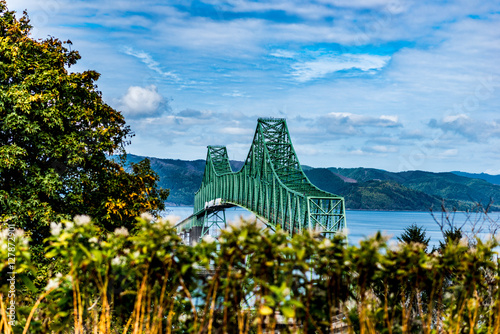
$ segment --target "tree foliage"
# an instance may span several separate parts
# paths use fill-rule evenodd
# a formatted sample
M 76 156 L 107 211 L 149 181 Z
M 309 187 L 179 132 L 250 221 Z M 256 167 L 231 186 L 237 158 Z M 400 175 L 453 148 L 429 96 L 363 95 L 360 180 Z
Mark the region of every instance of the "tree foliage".
M 5 217 L 10 217 L 16 225 L 32 232 L 34 241 L 40 241 L 48 235 L 48 226 L 51 221 L 70 218 L 77 214 L 87 214 L 97 219 L 100 225 L 108 229 L 115 225 L 130 225 L 134 223 L 134 217 L 145 211 L 156 213 L 163 208 L 169 191 L 157 188 L 157 175 L 151 170 L 148 160 L 126 168 L 123 163 L 107 159 L 110 154 L 125 154 L 124 147 L 132 136 L 130 128 L 125 123 L 123 115 L 106 104 L 96 86 L 99 74 L 92 70 L 79 73 L 68 71 L 81 58 L 78 52 L 70 49 L 71 41 L 63 42 L 53 37 L 41 40 L 30 39 L 31 26 L 27 14 L 17 19 L 14 12 L 9 11 L 4 0 L 0 0 L 0 212 Z
M 443 231 L 443 235 L 444 241 L 439 241 L 439 249 L 443 249 L 449 244 L 458 244 L 464 237 L 464 235 L 461 229 L 454 226 L 452 226 L 447 229 Z
M 424 228 L 413 223 L 413 224 L 405 228 L 403 232 L 400 237 L 397 238 L 399 242 L 406 243 L 406 244 L 415 243 L 419 243 L 425 245 L 425 248 L 427 248 L 429 244 L 431 238 L 426 236 L 426 231 Z

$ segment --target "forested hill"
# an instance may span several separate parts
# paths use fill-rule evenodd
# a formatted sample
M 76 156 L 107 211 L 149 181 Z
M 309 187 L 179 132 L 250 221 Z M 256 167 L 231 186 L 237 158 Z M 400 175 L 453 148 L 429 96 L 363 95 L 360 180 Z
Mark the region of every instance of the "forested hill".
M 455 207 L 459 210 L 465 210 L 472 207 L 477 202 L 488 204 L 491 198 L 494 202 L 492 209 L 500 211 L 500 185 L 493 184 L 483 179 L 457 175 L 458 172 L 448 173 L 436 173 L 420 171 L 411 171 L 394 173 L 382 170 L 369 168 L 320 168 L 304 167 L 305 172 L 312 183 L 322 189 L 345 197 L 347 208 L 352 209 L 381 210 L 403 210 L 428 211 L 430 207 L 440 209 L 443 198 L 449 208 Z M 193 205 L 194 194 L 200 186 L 204 171 L 205 160 L 197 160 L 191 161 L 168 159 L 162 159 L 150 157 L 151 166 L 160 176 L 160 186 L 171 189 L 167 204 L 174 205 Z M 126 159 L 131 162 L 138 162 L 145 157 L 128 154 Z M 240 169 L 244 162 L 231 161 L 231 166 L 235 171 Z
M 352 168 L 348 169 L 340 168 L 329 168 L 329 170 L 340 175 L 354 179 L 359 182 L 364 182 L 372 180 L 389 181 L 397 182 L 403 186 L 414 190 L 423 192 L 441 199 L 457 200 L 463 203 L 475 203 L 473 202 L 487 203 L 492 199 L 495 203 L 500 204 L 500 186 L 493 184 L 482 179 L 473 178 L 457 175 L 454 173 L 436 173 L 420 171 L 410 171 L 394 173 L 376 169 L 364 168 Z
M 148 157 L 151 163 L 151 167 L 160 177 L 159 186 L 170 189 L 170 194 L 167 200 L 168 205 L 193 205 L 194 201 L 194 194 L 199 188 L 201 184 L 205 166 L 205 160 L 196 160 L 192 161 L 169 159 L 161 159 L 152 157 Z M 127 154 L 127 161 L 132 162 L 138 162 L 146 157 L 129 154 Z M 244 162 L 234 161 L 230 161 L 231 167 L 235 170 L 239 170 L 242 166 Z
M 500 175 L 492 175 L 484 173 L 469 173 L 457 171 L 453 171 L 452 173 L 453 173 L 460 176 L 465 176 L 465 177 L 481 179 L 485 180 L 493 184 L 500 185 Z
M 440 208 L 443 198 L 448 208 L 456 208 L 460 210 L 472 209 L 478 202 L 486 206 L 492 200 L 494 205 L 490 208 L 496 211 L 500 210 L 500 186 L 488 182 L 484 180 L 460 176 L 453 173 L 436 173 L 421 171 L 411 171 L 395 173 L 377 169 L 365 168 L 331 168 L 325 169 L 313 168 L 305 171 L 311 182 L 324 190 L 344 196 L 346 200 L 346 206 L 351 209 L 394 210 L 427 210 L 432 206 L 436 209 Z

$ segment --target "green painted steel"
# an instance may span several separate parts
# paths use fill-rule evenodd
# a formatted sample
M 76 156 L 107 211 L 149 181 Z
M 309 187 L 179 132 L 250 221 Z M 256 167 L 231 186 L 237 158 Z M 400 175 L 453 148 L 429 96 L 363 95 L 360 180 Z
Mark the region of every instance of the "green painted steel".
M 202 230 L 196 233 L 195 238 L 203 237 L 207 230 L 207 212 L 219 211 L 231 206 L 240 206 L 254 213 L 273 229 L 279 227 L 291 234 L 299 232 L 304 229 L 320 230 L 322 233 L 329 234 L 335 233 L 345 228 L 346 224 L 344 198 L 319 189 L 308 180 L 301 167 L 292 144 L 285 119 L 259 118 L 252 145 L 242 168 L 237 172 L 232 171 L 225 146 L 208 146 L 207 159 L 202 184 L 195 196 L 194 214 L 177 226 L 180 233 L 197 228 Z

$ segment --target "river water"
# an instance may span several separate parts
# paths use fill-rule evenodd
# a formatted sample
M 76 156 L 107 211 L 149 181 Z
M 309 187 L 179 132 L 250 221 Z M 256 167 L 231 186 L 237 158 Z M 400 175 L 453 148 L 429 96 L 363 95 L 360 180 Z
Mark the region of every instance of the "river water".
M 468 233 L 479 231 L 481 236 L 488 234 L 491 226 L 498 226 L 500 223 L 500 212 L 491 213 L 486 216 L 483 214 L 457 212 L 450 214 L 447 220 L 439 211 L 433 215 L 429 212 L 385 211 L 368 211 L 346 210 L 346 216 L 349 244 L 358 244 L 360 240 L 375 234 L 378 230 L 384 234 L 391 237 L 389 242 L 396 241 L 396 237 L 400 236 L 406 227 L 414 223 L 419 226 L 423 227 L 426 231 L 427 236 L 431 238 L 430 247 L 437 246 L 443 239 L 439 222 L 448 228 L 451 223 L 457 227 L 462 227 Z M 226 216 L 229 221 L 235 221 L 242 217 L 245 219 L 255 219 L 255 217 L 251 212 L 238 207 L 226 209 Z M 184 219 L 193 213 L 193 207 L 167 207 L 167 211 L 166 215 L 173 215 Z

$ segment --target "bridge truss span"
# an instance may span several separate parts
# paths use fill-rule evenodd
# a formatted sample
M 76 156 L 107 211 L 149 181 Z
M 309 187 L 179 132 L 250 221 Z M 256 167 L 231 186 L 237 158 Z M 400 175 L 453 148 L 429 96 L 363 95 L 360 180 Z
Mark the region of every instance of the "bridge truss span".
M 194 214 L 179 224 L 178 229 L 185 232 L 189 229 L 198 228 L 198 232 L 189 239 L 199 238 L 208 233 L 210 221 L 208 216 L 220 207 L 240 206 L 254 213 L 272 229 L 281 228 L 291 234 L 297 233 L 305 229 L 318 230 L 326 234 L 333 234 L 346 227 L 344 198 L 319 189 L 309 181 L 302 169 L 292 144 L 285 119 L 259 118 L 257 126 L 249 153 L 240 171 L 232 172 L 226 146 L 208 146 L 207 158 L 201 187 L 195 194 Z

